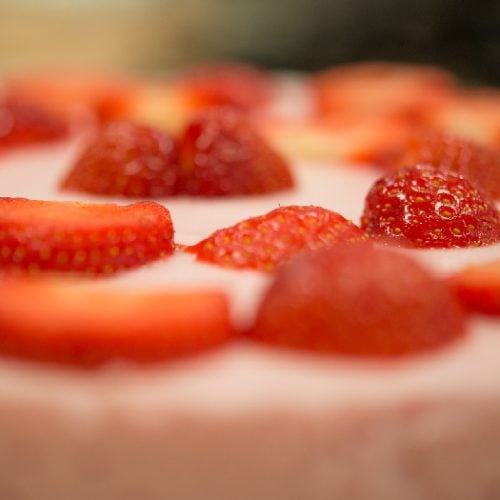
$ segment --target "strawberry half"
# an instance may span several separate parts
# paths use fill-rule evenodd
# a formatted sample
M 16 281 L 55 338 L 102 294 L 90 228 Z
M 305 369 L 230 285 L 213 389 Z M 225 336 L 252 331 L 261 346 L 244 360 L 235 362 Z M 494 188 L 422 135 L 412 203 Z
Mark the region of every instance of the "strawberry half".
M 231 227 L 219 230 L 195 245 L 188 247 L 187 251 L 196 255 L 199 260 L 228 267 L 255 269 L 262 271 L 271 271 L 298 253 L 331 245 L 338 242 L 357 242 L 365 240 L 366 236 L 359 228 L 336 212 L 313 206 L 289 206 L 276 209 L 262 216 L 247 219 Z
M 198 66 L 186 72 L 177 83 L 185 94 L 187 100 L 193 109 L 217 106 L 227 106 L 234 107 L 243 111 L 250 111 L 265 105 L 271 97 L 271 85 L 269 77 L 261 70 L 253 66 L 240 63 L 233 63 L 225 62 Z
M 227 108 L 215 108 L 201 114 L 188 125 L 180 140 L 180 148 L 182 171 L 182 192 L 193 195 L 210 196 L 223 196 L 267 193 L 290 188 L 295 185 L 287 162 L 267 144 L 250 123 L 244 119 L 240 113 Z
M 476 265 L 465 268 L 450 279 L 451 286 L 455 291 L 460 301 L 470 310 L 487 314 L 500 315 L 500 260 Z
M 71 202 L 41 201 L 18 198 L 0 198 L 0 268 L 8 270 L 25 270 L 33 272 L 44 270 L 79 272 L 94 274 L 109 274 L 123 269 L 135 267 L 160 258 L 173 252 L 173 227 L 168 210 L 155 202 L 142 202 L 126 206 L 90 204 Z
M 165 133 L 154 129 L 129 122 L 114 122 L 100 128 L 84 150 L 61 185 L 63 189 L 82 191 L 98 194 L 132 197 L 162 197 L 176 194 L 178 184 L 179 168 L 178 148 L 174 139 Z
M 399 356 L 427 351 L 444 345 L 465 335 L 464 318 L 460 308 L 446 285 L 433 277 L 406 256 L 367 245 L 336 246 L 301 256 L 286 264 L 279 270 L 273 283 L 263 299 L 250 335 L 256 339 L 274 345 L 324 353 L 379 357 Z
M 404 148 L 404 154 L 397 164 L 401 166 L 415 164 L 427 164 L 455 171 L 476 182 L 493 198 L 500 198 L 500 152 L 480 145 L 472 141 L 466 140 L 452 134 L 435 130 L 426 130 L 410 138 Z
M 500 215 L 493 202 L 465 178 L 457 173 L 426 165 L 418 165 L 400 170 L 377 181 L 367 195 L 360 226 L 370 235 L 405 246 L 440 248 L 477 246 L 491 244 L 500 240 Z
M 141 362 L 158 361 L 189 354 L 222 344 L 232 337 L 233 329 L 230 323 L 226 297 L 218 291 L 187 291 L 127 292 L 116 290 L 99 290 L 77 282 L 49 279 L 10 279 L 0 282 L 0 353 L 27 359 L 90 366 L 117 359 L 123 359 Z
M 426 66 L 381 62 L 362 62 L 337 67 L 319 73 L 313 81 L 313 85 L 320 115 L 325 116 L 334 116 L 339 113 L 352 113 L 361 118 L 367 118 L 377 116 L 390 116 L 399 117 L 417 123 L 432 109 L 455 92 L 455 81 L 450 74 L 440 69 Z
M 20 146 L 38 143 L 48 142 L 62 139 L 68 136 L 69 130 L 67 126 L 62 120 L 35 106 L 25 101 L 8 98 L 0 102 L 0 149 L 7 147 Z

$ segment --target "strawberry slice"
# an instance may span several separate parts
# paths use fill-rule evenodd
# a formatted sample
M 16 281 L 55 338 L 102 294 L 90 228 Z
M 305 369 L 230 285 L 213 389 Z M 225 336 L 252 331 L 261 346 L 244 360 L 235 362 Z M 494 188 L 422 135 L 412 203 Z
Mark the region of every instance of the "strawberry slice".
M 133 86 L 125 87 L 118 91 L 101 99 L 96 108 L 98 117 L 101 123 L 107 123 L 115 121 L 131 121 L 153 127 L 176 134 L 180 133 L 194 113 L 190 106 L 189 100 L 184 91 L 176 85 L 164 82 L 140 82 Z
M 59 71 L 19 74 L 12 77 L 6 82 L 6 93 L 11 96 L 32 102 L 49 112 L 68 120 L 86 120 L 94 112 L 101 102 L 134 86 L 134 84 L 126 78 L 116 74 L 61 70 Z
M 154 129 L 129 122 L 114 122 L 100 128 L 86 147 L 61 185 L 63 189 L 89 192 L 94 194 L 115 195 L 130 197 L 162 197 L 175 194 L 177 189 L 179 170 L 178 148 L 174 139 L 165 133 Z
M 177 83 L 184 92 L 192 108 L 201 108 L 219 106 L 225 106 L 234 107 L 243 111 L 252 111 L 264 105 L 271 99 L 271 85 L 269 77 L 263 71 L 256 67 L 241 63 L 224 62 L 197 66 L 189 70 L 181 77 Z
M 310 206 L 289 206 L 276 209 L 264 215 L 248 219 L 228 228 L 219 230 L 200 242 L 187 248 L 188 252 L 195 254 L 199 260 L 228 267 L 255 269 L 262 271 L 271 271 L 298 253 L 331 245 L 338 242 L 357 242 L 365 240 L 366 236 L 358 227 L 337 213 L 320 207 Z
M 201 114 L 188 125 L 180 140 L 180 149 L 183 180 L 182 191 L 188 194 L 202 196 L 225 196 L 267 193 L 290 188 L 295 185 L 287 162 L 267 144 L 250 123 L 243 118 L 241 114 L 228 108 L 214 108 Z
M 0 198 L 0 268 L 11 270 L 26 270 L 32 272 L 47 270 L 79 272 L 94 274 L 109 274 L 123 269 L 135 267 L 160 258 L 173 252 L 173 228 L 169 212 L 162 206 L 153 202 L 141 202 L 127 206 L 88 204 L 72 202 L 40 201 L 21 198 Z
M 460 300 L 468 309 L 482 313 L 496 315 L 500 315 L 500 260 L 471 266 L 464 269 L 451 278 L 451 285 Z
M 376 62 L 370 63 L 365 62 L 341 66 L 319 73 L 313 83 L 320 115 L 335 115 L 340 112 L 353 113 L 359 117 L 380 116 L 397 116 L 413 121 L 419 121 L 432 109 L 455 92 L 455 82 L 452 76 L 443 70 L 431 67 L 405 64 Z
M 431 112 L 427 118 L 428 125 L 446 130 L 452 133 L 493 148 L 500 148 L 500 91 L 496 89 L 477 88 L 477 89 L 463 91 L 454 97 L 444 101 Z
M 398 245 L 433 248 L 440 248 L 478 246 L 495 243 L 500 240 L 500 214 L 492 201 L 464 177 L 454 172 L 426 165 L 418 165 L 400 170 L 377 181 L 367 195 L 360 226 L 369 234 Z
M 326 119 L 298 120 L 294 121 L 286 120 L 260 120 L 259 129 L 274 147 L 287 157 L 298 158 L 320 161 L 342 161 L 359 164 L 384 165 L 392 162 L 402 153 L 395 146 L 404 143 L 413 128 L 404 121 L 398 118 L 390 117 L 361 118 L 349 113 L 339 113 L 334 117 Z
M 232 337 L 233 329 L 230 323 L 226 297 L 218 291 L 174 291 L 138 292 L 96 289 L 77 282 L 52 279 L 11 279 L 0 282 L 0 352 L 25 359 L 89 366 L 117 359 L 123 359 L 141 362 L 159 361 L 189 354 L 222 344 Z
M 461 138 L 450 133 L 428 129 L 410 137 L 404 146 L 402 158 L 396 163 L 400 166 L 415 164 L 427 164 L 455 171 L 479 184 L 492 198 L 500 198 L 500 152 L 480 145 L 472 141 Z
M 60 119 L 25 101 L 18 100 L 11 98 L 6 98 L 0 102 L 0 149 L 7 147 L 20 146 L 38 143 L 43 143 L 62 139 L 68 136 L 69 130 L 66 124 Z
M 406 256 L 367 245 L 336 246 L 301 256 L 283 266 L 278 272 L 273 283 L 263 299 L 250 335 L 255 339 L 274 345 L 323 353 L 378 357 L 400 356 L 428 351 L 445 345 L 463 336 L 465 332 L 463 314 L 448 287 L 430 275 Z

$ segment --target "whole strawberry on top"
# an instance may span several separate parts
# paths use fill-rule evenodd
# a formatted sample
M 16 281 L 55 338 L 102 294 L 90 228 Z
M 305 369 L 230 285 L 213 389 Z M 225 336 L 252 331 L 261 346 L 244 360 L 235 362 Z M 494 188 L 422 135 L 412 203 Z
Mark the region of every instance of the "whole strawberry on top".
M 317 206 L 290 206 L 278 208 L 264 215 L 247 219 L 233 226 L 219 230 L 200 242 L 187 248 L 188 252 L 193 253 L 202 261 L 228 267 L 254 269 L 262 271 L 271 271 L 297 254 L 306 251 L 322 248 L 339 242 L 350 243 L 364 241 L 367 237 L 358 227 L 338 213 Z
M 201 113 L 189 123 L 180 139 L 180 157 L 182 172 L 180 189 L 183 193 L 200 196 L 225 196 L 259 194 L 291 188 L 294 184 L 293 178 L 287 163 L 259 134 L 252 124 L 244 118 L 241 113 L 229 108 L 214 108 Z
M 491 244 L 500 240 L 500 215 L 493 202 L 476 186 L 458 173 L 426 165 L 415 165 L 383 177 L 374 184 L 366 197 L 365 206 L 361 221 L 361 227 L 370 235 L 404 246 L 432 248 L 441 248 L 479 246 Z
M 465 332 L 463 314 L 454 296 L 445 284 L 432 276 L 407 256 L 365 244 L 338 245 L 299 256 L 280 268 L 275 279 L 263 299 L 249 336 L 272 345 L 331 354 L 342 354 L 355 356 L 386 357 L 413 354 L 437 348 L 462 337 Z
M 94 194 L 115 195 L 130 197 L 161 197 L 176 194 L 179 171 L 178 151 L 175 139 L 159 130 L 125 121 L 109 123 L 99 129 L 83 151 L 62 183 L 62 189 L 90 192 Z

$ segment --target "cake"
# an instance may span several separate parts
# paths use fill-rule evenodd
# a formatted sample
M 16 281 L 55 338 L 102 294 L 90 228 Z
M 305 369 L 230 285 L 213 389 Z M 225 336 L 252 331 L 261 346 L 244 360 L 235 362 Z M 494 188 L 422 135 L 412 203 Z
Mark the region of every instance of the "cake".
M 0 368 L 0 498 L 26 500 L 146 499 L 289 500 L 493 499 L 500 498 L 500 366 L 497 361 L 500 345 L 498 316 L 474 314 L 467 321 L 466 333 L 441 347 L 395 358 L 351 356 L 278 348 L 241 336 L 201 352 L 143 364 L 115 358 L 94 366 L 81 367 L 2 354 Z M 170 211 L 177 245 L 193 246 L 217 230 L 285 206 L 318 206 L 334 211 L 357 223 L 361 219 L 366 194 L 381 175 L 380 167 L 352 163 L 377 158 L 386 169 L 388 155 L 385 137 L 369 154 L 358 155 L 362 135 L 350 135 L 350 143 L 338 148 L 320 147 L 337 136 L 326 133 L 317 138 L 315 126 L 328 131 L 327 122 L 338 120 L 336 99 L 322 100 L 320 116 L 313 116 L 310 96 L 315 93 L 297 76 L 276 83 L 266 105 L 238 101 L 238 106 L 259 106 L 254 116 L 269 140 L 287 153 L 294 186 L 261 194 L 208 197 L 179 195 L 153 198 Z M 253 323 L 261 298 L 274 278 L 273 273 L 215 265 L 197 260 L 179 248 L 173 255 L 105 278 L 87 280 L 81 287 L 91 291 L 176 292 L 223 291 L 229 299 L 231 322 L 241 331 Z M 0 159 L 0 196 L 40 200 L 127 204 L 138 200 L 59 188 L 87 141 L 88 116 L 71 108 L 73 135 L 51 143 L 31 144 L 2 151 Z M 445 249 L 400 249 L 440 279 L 452 277 L 468 265 L 494 262 L 500 258 L 499 242 L 477 247 Z M 135 117 L 137 94 L 143 110 L 144 87 L 133 86 L 133 100 L 118 98 L 99 100 L 99 111 L 113 118 Z M 396 129 L 406 131 L 415 118 L 413 102 L 409 116 L 369 116 L 369 123 L 405 123 Z M 446 104 L 453 84 L 448 78 L 437 78 L 441 117 Z M 174 121 L 164 120 L 169 131 L 200 105 L 191 100 Z M 297 135 L 313 134 L 316 146 L 298 144 Z M 488 148 L 495 144 L 494 124 L 488 127 Z M 8 305 L 12 295 L 3 280 L 1 294 Z M 317 88 L 332 76 L 326 73 L 316 81 Z M 438 115 L 435 101 L 425 118 Z

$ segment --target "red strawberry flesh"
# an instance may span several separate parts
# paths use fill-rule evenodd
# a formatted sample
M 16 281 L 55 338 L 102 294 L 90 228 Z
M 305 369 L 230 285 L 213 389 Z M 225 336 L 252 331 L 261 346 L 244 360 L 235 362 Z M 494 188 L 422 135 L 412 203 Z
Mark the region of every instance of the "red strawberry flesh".
M 0 353 L 27 359 L 85 366 L 100 364 L 117 359 L 145 362 L 165 360 L 193 353 L 222 344 L 231 338 L 233 330 L 229 320 L 227 297 L 217 291 L 173 291 L 139 292 L 111 290 L 98 290 L 77 282 L 49 279 L 10 279 L 0 282 Z
M 172 253 L 173 249 L 173 228 L 169 212 L 159 204 L 152 202 L 142 202 L 126 206 L 120 206 L 109 204 L 88 204 L 72 202 L 39 201 L 19 198 L 0 198 L 0 268 L 8 270 L 24 270 L 31 271 L 46 270 L 80 272 L 94 274 L 108 274 L 124 269 L 138 266 Z

